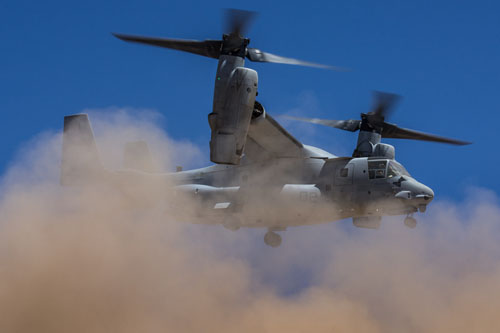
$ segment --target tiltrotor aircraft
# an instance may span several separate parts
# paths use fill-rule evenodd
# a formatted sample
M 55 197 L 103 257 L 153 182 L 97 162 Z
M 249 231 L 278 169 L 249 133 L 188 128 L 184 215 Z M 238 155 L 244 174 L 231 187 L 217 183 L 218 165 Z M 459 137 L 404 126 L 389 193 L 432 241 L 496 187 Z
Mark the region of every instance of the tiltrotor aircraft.
M 168 179 L 175 183 L 175 190 L 195 198 L 203 209 L 203 216 L 192 216 L 190 222 L 220 224 L 229 229 L 236 230 L 243 227 L 268 229 L 263 241 L 273 247 L 280 246 L 282 239 L 278 232 L 292 226 L 320 224 L 351 217 L 355 227 L 376 229 L 380 226 L 382 215 L 407 215 L 403 223 L 412 229 L 417 225 L 413 213 L 424 212 L 435 195 L 432 190 L 412 177 L 401 164 L 395 161 L 395 147 L 381 142 L 381 138 L 394 138 L 432 141 L 460 145 L 465 142 L 403 128 L 384 121 L 398 96 L 385 93 L 377 93 L 373 110 L 361 114 L 361 119 L 340 120 L 298 119 L 349 131 L 359 131 L 357 144 L 351 157 L 338 157 L 321 149 L 303 144 L 283 128 L 256 99 L 258 84 L 257 71 L 244 67 L 245 57 L 251 61 L 282 63 L 321 67 L 325 66 L 270 54 L 248 46 L 250 41 L 241 34 L 252 16 L 250 12 L 232 10 L 230 14 L 230 34 L 224 34 L 222 40 L 199 41 L 144 37 L 114 34 L 119 39 L 189 52 L 218 59 L 218 66 L 215 81 L 213 109 L 208 118 L 211 131 L 210 158 L 215 165 L 199 169 L 172 173 L 151 174 L 139 163 L 133 163 L 132 155 L 148 156 L 149 150 L 144 142 L 128 143 L 125 148 L 124 171 L 107 171 L 101 166 L 98 150 L 87 114 L 78 114 L 65 117 L 64 124 L 61 184 L 76 185 L 89 181 L 83 174 L 92 171 L 100 181 L 122 177 L 138 179 Z

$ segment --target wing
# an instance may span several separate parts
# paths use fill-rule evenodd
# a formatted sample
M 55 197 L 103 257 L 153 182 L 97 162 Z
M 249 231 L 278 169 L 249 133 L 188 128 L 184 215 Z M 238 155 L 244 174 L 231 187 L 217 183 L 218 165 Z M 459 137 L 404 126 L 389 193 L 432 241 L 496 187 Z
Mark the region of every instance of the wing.
M 253 161 L 257 161 L 271 158 L 286 157 L 297 158 L 303 156 L 303 144 L 296 139 L 288 132 L 273 118 L 267 113 L 263 111 L 263 114 L 251 121 L 245 147 L 245 154 L 247 158 Z

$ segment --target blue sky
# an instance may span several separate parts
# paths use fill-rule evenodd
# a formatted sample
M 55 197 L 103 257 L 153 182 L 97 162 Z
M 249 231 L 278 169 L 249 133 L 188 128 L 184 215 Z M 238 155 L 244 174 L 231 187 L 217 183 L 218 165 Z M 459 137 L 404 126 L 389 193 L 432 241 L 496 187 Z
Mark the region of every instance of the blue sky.
M 353 68 L 352 72 L 344 73 L 282 65 L 247 63 L 259 72 L 259 98 L 271 115 L 288 114 L 338 119 L 355 118 L 370 109 L 372 89 L 394 92 L 404 97 L 389 120 L 402 126 L 472 141 L 474 145 L 463 147 L 408 141 L 386 140 L 396 146 L 396 157 L 418 179 L 433 188 L 439 198 L 462 199 L 472 187 L 485 187 L 500 194 L 497 147 L 494 141 L 500 119 L 500 21 L 498 17 L 500 5 L 497 1 L 431 1 L 427 2 L 383 1 L 308 2 L 232 1 L 209 2 L 205 1 L 43 1 L 3 0 L 0 4 L 0 109 L 2 113 L 0 155 L 0 170 L 4 170 L 20 147 L 41 131 L 61 129 L 63 116 L 91 108 L 125 107 L 154 109 L 164 115 L 163 126 L 172 138 L 192 141 L 204 150 L 206 158 L 195 166 L 208 165 L 209 129 L 206 116 L 211 110 L 216 60 L 174 51 L 124 43 L 111 36 L 110 32 L 197 39 L 218 39 L 223 31 L 222 8 L 230 7 L 253 10 L 260 13 L 247 35 L 251 38 L 251 45 L 272 53 L 317 62 Z M 356 140 L 355 134 L 325 128 L 286 123 L 287 128 L 300 140 L 328 150 L 337 155 L 350 155 Z

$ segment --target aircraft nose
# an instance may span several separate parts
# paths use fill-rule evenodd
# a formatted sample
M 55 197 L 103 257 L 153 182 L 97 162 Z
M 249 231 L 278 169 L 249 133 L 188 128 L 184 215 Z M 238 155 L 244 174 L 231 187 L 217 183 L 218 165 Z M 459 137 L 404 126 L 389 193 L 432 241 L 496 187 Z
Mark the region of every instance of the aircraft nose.
M 427 203 L 433 200 L 434 196 L 434 191 L 429 187 L 423 184 L 420 184 L 419 192 L 418 194 L 417 192 L 415 197 L 418 199 L 420 199 Z
M 413 180 L 408 180 L 403 182 L 401 187 L 401 191 L 396 194 L 396 198 L 407 199 L 412 199 L 412 201 L 418 205 L 426 205 L 432 201 L 434 197 L 434 191 L 429 187 L 417 181 L 412 179 Z

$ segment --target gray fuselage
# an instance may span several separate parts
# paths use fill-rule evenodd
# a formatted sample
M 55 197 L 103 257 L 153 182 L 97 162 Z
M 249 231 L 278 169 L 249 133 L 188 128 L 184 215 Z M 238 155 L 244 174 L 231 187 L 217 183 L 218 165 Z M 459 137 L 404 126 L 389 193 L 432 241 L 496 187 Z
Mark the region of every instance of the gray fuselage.
M 178 188 L 197 197 L 206 204 L 207 208 L 217 212 L 214 223 L 222 223 L 227 219 L 236 219 L 240 227 L 266 227 L 285 228 L 289 226 L 324 223 L 350 217 L 374 217 L 411 214 L 419 210 L 424 211 L 426 206 L 432 199 L 434 194 L 432 190 L 411 177 L 401 164 L 392 159 L 372 157 L 337 157 L 315 147 L 304 146 L 304 158 L 277 158 L 254 162 L 243 157 L 240 165 L 215 165 L 204 168 L 180 172 L 174 175 Z M 223 209 L 216 209 L 219 203 L 226 203 Z

